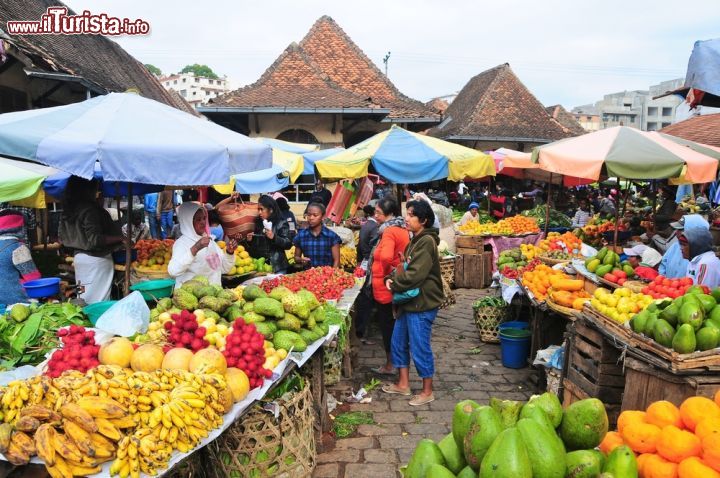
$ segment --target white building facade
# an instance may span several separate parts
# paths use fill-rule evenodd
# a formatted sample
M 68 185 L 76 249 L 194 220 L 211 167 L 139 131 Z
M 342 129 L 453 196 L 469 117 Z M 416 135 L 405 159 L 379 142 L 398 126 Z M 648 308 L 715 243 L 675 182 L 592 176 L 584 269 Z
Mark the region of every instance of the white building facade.
M 163 87 L 167 90 L 174 90 L 196 109 L 201 105 L 207 104 L 209 100 L 230 91 L 226 77 L 221 77 L 216 79 L 205 77 L 198 77 L 191 72 L 170 75 L 159 79 Z

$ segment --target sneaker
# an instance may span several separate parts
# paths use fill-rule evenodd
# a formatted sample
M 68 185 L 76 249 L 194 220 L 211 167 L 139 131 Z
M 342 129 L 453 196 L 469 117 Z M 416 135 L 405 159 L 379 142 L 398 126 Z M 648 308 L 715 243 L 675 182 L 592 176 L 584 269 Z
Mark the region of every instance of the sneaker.
M 409 388 L 407 389 L 398 388 L 396 384 L 392 383 L 393 384 L 387 384 L 382 386 L 382 391 L 389 394 L 397 394 L 405 396 L 411 396 L 411 391 Z
M 420 406 L 434 401 L 435 399 L 433 394 L 432 394 L 428 396 L 416 395 L 409 401 L 409 405 L 414 406 Z

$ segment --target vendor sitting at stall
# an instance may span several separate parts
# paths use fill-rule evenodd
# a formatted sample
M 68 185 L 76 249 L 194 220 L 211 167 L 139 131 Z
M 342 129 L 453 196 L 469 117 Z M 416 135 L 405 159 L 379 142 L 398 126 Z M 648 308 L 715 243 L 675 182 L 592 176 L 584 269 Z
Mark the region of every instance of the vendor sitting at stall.
M 679 278 L 686 277 L 689 263 L 688 259 L 684 258 L 678 241 L 674 241 L 668 248 L 663 257 L 658 272 L 668 278 Z M 691 229 L 699 228 L 709 231 L 709 224 L 702 216 L 695 214 L 690 214 L 682 217 L 680 221 L 671 223 L 671 227 L 676 230 L 682 230 L 687 231 Z
M 678 231 L 670 226 L 670 220 L 669 216 L 656 215 L 655 220 L 655 224 L 650 226 L 646 232 L 646 233 L 641 236 L 641 240 L 661 253 L 664 254 L 673 243 L 677 241 L 677 237 Z
M 308 223 L 308 228 L 300 230 L 293 241 L 295 248 L 295 263 L 310 267 L 329 266 L 340 267 L 340 245 L 342 241 L 338 234 L 324 226 L 322 222 L 325 215 L 326 209 L 324 205 L 319 203 L 310 203 L 305 210 L 305 218 Z
M 590 207 L 590 202 L 584 198 L 579 200 L 579 205 L 577 210 L 572 220 L 572 228 L 584 227 L 589 222 L 592 217 L 592 213 Z
M 5 209 L 0 212 L 0 304 L 5 305 L 28 302 L 28 298 L 22 284 L 31 280 L 39 279 L 41 275 L 34 263 L 30 250 L 25 243 L 24 218 L 20 212 Z
M 716 255 L 712 249 L 712 236 L 709 230 L 698 228 L 685 229 L 679 237 L 679 244 L 684 258 L 690 261 L 687 270 L 687 276 L 693 279 L 693 283 L 697 285 L 704 285 L 710 288 L 714 288 L 720 286 L 720 260 Z
M 288 222 L 281 217 L 279 207 L 276 201 L 268 195 L 261 195 L 258 202 L 258 209 L 259 215 L 255 219 L 255 231 L 247 234 L 247 240 L 250 256 L 256 258 L 265 258 L 267 263 L 271 264 L 274 273 L 286 273 L 289 265 L 285 251 L 290 249 L 292 245 Z
M 651 280 L 655 278 L 658 274 L 656 269 L 662 260 L 662 256 L 654 249 L 645 245 L 637 245 L 630 248 L 626 248 L 622 251 L 628 256 L 628 261 L 634 269 L 636 275 L 642 279 Z
M 131 217 L 132 217 L 131 240 L 131 244 L 135 244 L 139 241 L 151 238 L 150 229 L 144 221 L 144 215 L 142 210 L 138 209 L 133 209 Z M 124 224 L 121 229 L 123 237 L 128 237 L 128 224 Z
M 168 272 L 170 276 L 176 279 L 176 287 L 180 287 L 185 282 L 198 275 L 207 277 L 211 285 L 221 285 L 221 277 L 223 273 L 228 273 L 234 265 L 235 260 L 234 253 L 237 243 L 236 239 L 230 238 L 226 241 L 226 248 L 224 252 L 211 237 L 209 233 L 207 219 L 207 211 L 201 204 L 190 202 L 181 204 L 177 211 L 178 219 L 182 234 L 173 246 L 172 258 L 168 264 Z
M 477 202 L 472 202 L 468 207 L 467 212 L 463 215 L 458 224 L 459 225 L 464 225 L 471 221 L 478 222 L 479 218 L 478 216 L 479 206 Z

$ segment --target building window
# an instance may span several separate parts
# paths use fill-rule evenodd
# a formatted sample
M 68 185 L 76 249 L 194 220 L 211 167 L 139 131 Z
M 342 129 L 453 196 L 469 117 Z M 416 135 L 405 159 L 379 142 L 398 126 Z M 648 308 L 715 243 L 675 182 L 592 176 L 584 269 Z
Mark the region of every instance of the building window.
M 211 86 L 213 84 L 213 80 L 211 79 L 209 79 L 208 82 Z
M 667 122 L 662 122 L 662 128 L 664 128 L 668 126 L 670 126 L 671 123 Z
M 177 80 L 174 80 L 173 83 L 174 84 L 176 85 L 177 84 Z
M 662 110 L 662 116 L 667 117 L 673 116 L 672 115 L 672 108 L 670 107 L 663 107 Z
M 630 103 L 624 103 L 623 106 L 628 108 L 632 107 L 632 104 Z
M 194 97 L 197 93 L 196 91 L 193 91 L 192 95 L 193 94 Z
M 656 131 L 657 129 L 657 123 L 655 122 L 648 122 L 647 125 L 647 131 Z
M 200 78 L 195 77 L 197 78 L 194 79 L 195 83 L 199 83 L 200 82 Z
M 657 116 L 658 110 L 658 108 L 656 107 L 648 107 L 647 115 L 650 116 Z
M 183 89 L 184 90 L 180 90 L 180 94 L 182 97 L 186 97 L 187 93 L 187 91 Z
M 276 139 L 292 142 L 307 144 L 319 144 L 319 142 L 315 136 L 309 132 L 305 130 L 301 129 L 291 129 L 285 131 L 278 135 Z
M 184 83 L 186 83 L 186 78 L 183 78 L 182 81 Z

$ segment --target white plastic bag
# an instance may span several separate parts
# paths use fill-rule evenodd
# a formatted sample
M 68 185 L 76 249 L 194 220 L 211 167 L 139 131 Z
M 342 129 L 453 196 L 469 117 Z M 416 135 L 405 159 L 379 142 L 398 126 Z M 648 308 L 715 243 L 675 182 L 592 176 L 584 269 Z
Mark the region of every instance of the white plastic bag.
M 96 328 L 113 334 L 118 336 L 129 337 L 139 333 L 144 333 L 147 331 L 150 317 L 150 311 L 141 293 L 137 291 L 135 291 L 112 306 L 99 318 L 96 324 Z

